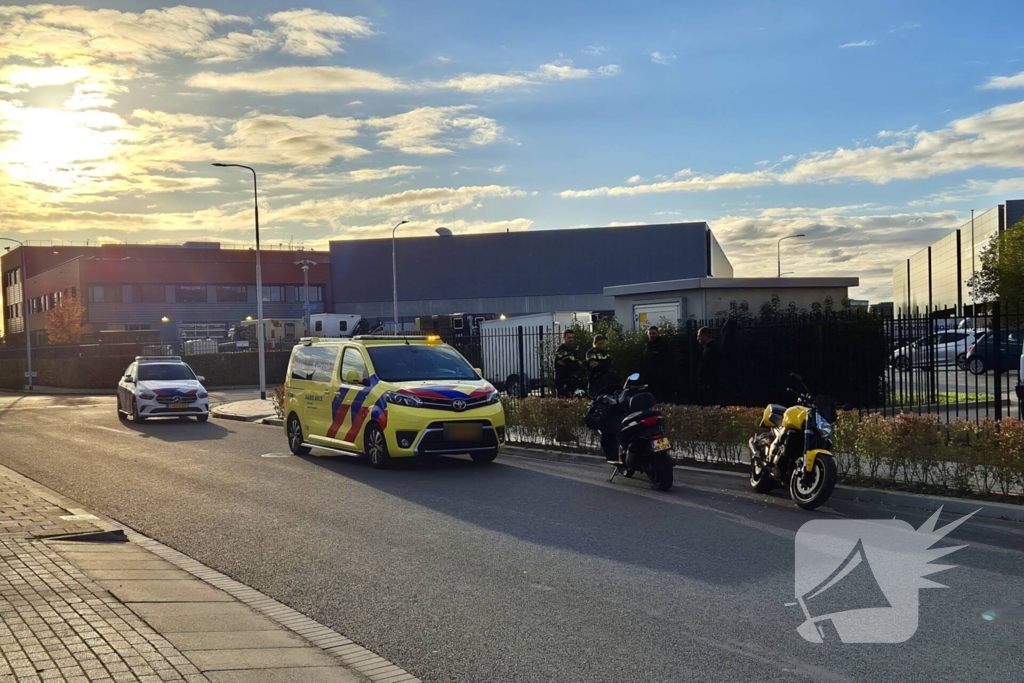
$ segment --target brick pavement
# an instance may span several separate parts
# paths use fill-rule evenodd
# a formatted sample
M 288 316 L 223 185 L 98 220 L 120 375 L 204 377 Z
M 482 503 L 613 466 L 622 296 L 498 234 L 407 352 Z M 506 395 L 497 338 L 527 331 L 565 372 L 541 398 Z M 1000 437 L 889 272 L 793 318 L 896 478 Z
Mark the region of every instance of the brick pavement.
M 190 683 L 361 683 L 418 683 L 418 679 L 341 635 L 260 593 L 112 521 L 98 518 L 55 493 L 0 465 L 0 683 L 61 681 L 72 683 L 183 682 Z M 83 537 L 55 538 L 72 534 L 93 534 L 100 532 L 104 542 L 82 542 Z

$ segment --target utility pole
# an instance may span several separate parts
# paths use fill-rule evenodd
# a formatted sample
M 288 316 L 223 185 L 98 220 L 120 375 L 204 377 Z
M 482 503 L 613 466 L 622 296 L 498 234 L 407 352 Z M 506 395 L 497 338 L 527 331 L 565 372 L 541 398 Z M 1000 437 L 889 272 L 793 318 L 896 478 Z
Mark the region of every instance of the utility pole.
M 308 259 L 301 260 L 294 263 L 302 268 L 304 276 L 304 320 L 306 327 L 307 335 L 311 332 L 310 318 L 311 308 L 310 309 L 308 274 L 310 266 L 316 266 L 317 263 Z

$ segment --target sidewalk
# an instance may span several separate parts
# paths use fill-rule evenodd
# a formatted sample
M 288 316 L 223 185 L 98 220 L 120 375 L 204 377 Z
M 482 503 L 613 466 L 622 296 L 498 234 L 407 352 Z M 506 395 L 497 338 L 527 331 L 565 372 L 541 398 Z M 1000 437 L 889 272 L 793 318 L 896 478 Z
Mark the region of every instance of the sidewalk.
M 0 682 L 92 682 L 283 683 L 298 681 L 313 683 L 413 683 L 418 679 L 337 633 L 275 601 L 148 538 L 77 508 L 74 503 L 6 468 L 0 466 Z
M 212 417 L 222 419 L 280 425 L 281 421 L 277 417 L 276 409 L 272 400 L 253 399 L 219 404 L 211 408 Z

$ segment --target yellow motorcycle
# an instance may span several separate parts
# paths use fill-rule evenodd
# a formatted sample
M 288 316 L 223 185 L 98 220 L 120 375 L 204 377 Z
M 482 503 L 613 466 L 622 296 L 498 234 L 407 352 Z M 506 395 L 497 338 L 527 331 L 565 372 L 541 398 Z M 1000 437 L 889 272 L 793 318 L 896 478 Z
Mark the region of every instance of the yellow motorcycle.
M 751 455 L 750 484 L 758 493 L 767 493 L 777 486 L 788 486 L 790 496 L 799 507 L 806 510 L 813 510 L 827 501 L 836 485 L 837 471 L 832 452 L 833 447 L 832 436 L 837 415 L 834 400 L 827 396 L 811 396 L 800 375 L 793 373 L 789 376 L 801 384 L 803 391 L 788 389 L 797 396 L 797 404 L 788 408 L 779 404 L 770 404 L 766 408 L 759 426 L 770 430 L 753 436 L 748 443 Z

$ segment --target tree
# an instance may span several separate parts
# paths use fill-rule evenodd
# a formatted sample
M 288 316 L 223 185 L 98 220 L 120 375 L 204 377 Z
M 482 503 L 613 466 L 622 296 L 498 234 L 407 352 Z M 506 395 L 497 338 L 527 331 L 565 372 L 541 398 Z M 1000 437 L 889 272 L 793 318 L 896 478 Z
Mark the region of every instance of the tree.
M 999 301 L 1008 306 L 1016 307 L 1024 298 L 1024 219 L 990 241 L 980 254 L 980 269 L 967 282 L 974 300 L 981 302 L 990 302 Z
M 79 342 L 82 336 L 88 329 L 85 323 L 86 307 L 77 297 L 63 297 L 55 308 L 48 312 L 46 322 L 46 331 L 49 342 L 53 344 L 75 344 Z

